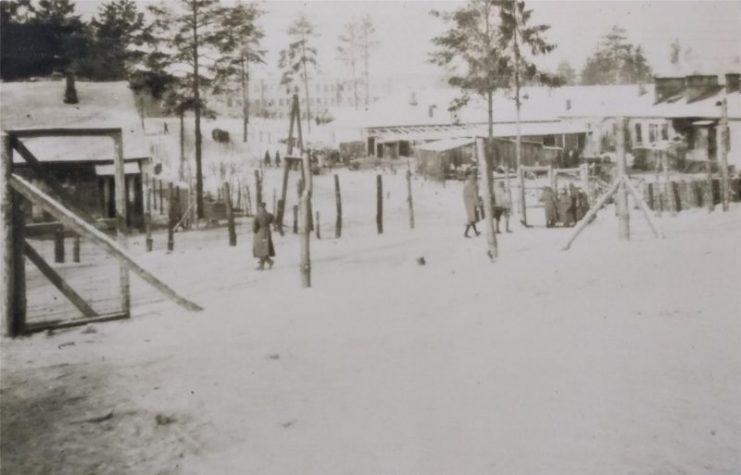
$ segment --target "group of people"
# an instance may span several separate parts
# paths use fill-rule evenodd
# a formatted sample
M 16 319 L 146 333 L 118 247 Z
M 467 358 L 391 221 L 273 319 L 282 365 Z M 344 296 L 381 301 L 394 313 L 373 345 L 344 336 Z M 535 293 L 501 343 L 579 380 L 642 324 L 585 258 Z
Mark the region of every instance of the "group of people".
M 475 173 L 470 173 L 463 189 L 463 196 L 467 219 L 464 234 L 464 238 L 470 238 L 469 233 L 472 229 L 477 237 L 481 233 L 476 229 L 476 224 L 483 216 L 483 201 L 480 197 Z M 492 200 L 493 217 L 496 225 L 495 232 L 500 234 L 500 221 L 504 216 L 505 222 L 505 231 L 510 233 L 509 219 L 511 214 L 511 196 L 503 181 L 497 181 L 494 185 Z
M 546 227 L 553 227 L 557 226 L 568 227 L 573 226 L 585 216 L 589 209 L 588 196 L 585 191 L 577 188 L 572 183 L 567 187 L 563 187 L 560 193 L 558 193 L 548 186 L 544 187 L 540 199 L 544 204 L 546 221 Z

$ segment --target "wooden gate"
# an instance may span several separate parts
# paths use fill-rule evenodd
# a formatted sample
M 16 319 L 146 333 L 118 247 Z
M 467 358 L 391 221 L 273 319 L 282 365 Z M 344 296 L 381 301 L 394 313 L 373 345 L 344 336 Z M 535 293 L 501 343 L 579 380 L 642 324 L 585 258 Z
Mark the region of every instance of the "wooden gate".
M 57 328 L 130 317 L 130 304 L 129 271 L 134 272 L 166 296 L 189 310 L 201 310 L 198 305 L 182 297 L 134 261 L 127 251 L 127 208 L 122 136 L 121 129 L 61 129 L 33 129 L 5 131 L 2 135 L 2 156 L 0 162 L 0 227 L 4 297 L 0 303 L 4 334 L 11 336 L 51 328 Z M 115 241 L 100 229 L 110 225 L 111 220 L 95 219 L 82 209 L 75 206 L 68 191 L 52 176 L 23 143 L 23 139 L 41 137 L 83 137 L 106 137 L 111 139 L 114 150 L 115 225 L 116 237 Z M 79 280 L 70 278 L 82 272 L 79 268 L 63 269 L 50 265 L 40 251 L 40 241 L 27 236 L 26 215 L 25 207 L 29 204 L 38 208 L 57 221 L 48 224 L 55 234 L 73 232 L 76 245 L 82 239 L 112 259 L 113 266 L 117 268 L 117 304 L 105 311 L 79 292 Z M 36 298 L 39 294 L 27 288 L 26 257 L 74 309 L 66 316 L 38 321 L 29 321 L 29 298 Z M 13 167 L 13 152 L 18 153 L 32 171 L 36 182 L 15 173 Z

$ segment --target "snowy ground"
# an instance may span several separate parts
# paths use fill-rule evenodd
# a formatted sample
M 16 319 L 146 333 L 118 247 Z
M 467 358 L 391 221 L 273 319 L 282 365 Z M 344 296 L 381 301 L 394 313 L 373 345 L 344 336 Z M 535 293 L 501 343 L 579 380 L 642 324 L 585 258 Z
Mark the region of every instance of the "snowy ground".
M 605 209 L 567 253 L 559 250 L 571 230 L 515 227 L 512 234 L 499 235 L 500 260 L 492 265 L 485 259 L 485 238 L 463 239 L 461 183 L 441 185 L 414 180 L 417 229 L 408 230 L 404 174 L 385 176 L 385 234 L 375 233 L 375 175 L 341 171 L 345 219 L 342 239 L 335 240 L 332 176 L 318 176 L 315 208 L 322 214 L 322 241 L 312 240 L 313 289 L 300 289 L 298 237 L 276 237 L 277 265 L 271 272 L 255 271 L 248 225 L 240 226 L 238 247 L 227 247 L 225 229 L 180 234 L 173 254 L 165 254 L 163 236 L 157 236 L 155 253 L 146 254 L 136 242 L 130 246 L 143 262 L 207 309 L 200 313 L 186 313 L 168 302 L 145 300 L 135 306 L 133 319 L 2 342 L 2 474 L 387 474 L 740 474 L 741 470 L 741 294 L 739 287 L 741 208 L 710 214 L 698 209 L 659 219 L 668 239 L 654 241 L 637 211 L 632 214 L 632 241 L 619 243 L 613 208 Z M 266 191 L 279 184 L 279 171 L 268 170 Z M 530 219 L 542 220 L 540 209 L 530 209 Z M 136 282 L 133 298 L 145 288 Z M 427 266 L 415 263 L 423 255 Z

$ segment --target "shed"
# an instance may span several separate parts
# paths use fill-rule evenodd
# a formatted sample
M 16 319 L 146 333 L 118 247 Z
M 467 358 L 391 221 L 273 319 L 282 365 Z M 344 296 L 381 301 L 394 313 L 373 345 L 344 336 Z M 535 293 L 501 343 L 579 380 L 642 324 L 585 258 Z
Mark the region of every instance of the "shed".
M 415 147 L 415 153 L 418 173 L 435 178 L 442 179 L 446 178 L 452 171 L 466 166 L 475 164 L 475 140 L 472 138 L 452 138 L 421 144 Z
M 0 84 L 0 99 L 1 125 L 3 130 L 35 128 L 98 128 L 109 127 L 122 129 L 126 179 L 127 213 L 130 227 L 141 227 L 143 223 L 143 171 L 150 162 L 143 129 L 136 107 L 133 93 L 126 82 L 75 82 L 79 102 L 70 104 L 64 102 L 65 83 L 61 81 L 44 80 L 27 82 L 7 82 Z M 115 218 L 113 169 L 114 145 L 109 137 L 43 137 L 23 140 L 24 144 L 73 197 L 75 205 L 97 218 Z M 17 172 L 30 178 L 36 178 L 20 156 L 14 155 L 14 166 Z M 43 220 L 43 214 L 33 211 L 33 220 Z

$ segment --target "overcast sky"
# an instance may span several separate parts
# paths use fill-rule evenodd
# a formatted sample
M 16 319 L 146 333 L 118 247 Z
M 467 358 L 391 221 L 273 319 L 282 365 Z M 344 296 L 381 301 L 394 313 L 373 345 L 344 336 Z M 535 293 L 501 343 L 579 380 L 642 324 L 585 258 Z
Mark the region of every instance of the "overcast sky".
M 602 36 L 615 24 L 625 28 L 630 41 L 642 45 L 652 67 L 659 71 L 667 68 L 670 42 L 677 37 L 682 45 L 692 47 L 694 63 L 705 69 L 716 69 L 721 72 L 730 68 L 741 71 L 741 0 L 725 1 L 698 0 L 694 1 L 655 0 L 651 1 L 592 1 L 530 0 L 527 5 L 534 10 L 534 21 L 552 25 L 547 37 L 559 46 L 544 63 L 554 70 L 559 61 L 566 59 L 579 71 Z M 427 63 L 427 56 L 431 49 L 430 39 L 445 29 L 441 21 L 428 15 L 431 9 L 452 10 L 464 3 L 448 1 L 322 1 L 312 0 L 301 2 L 259 1 L 265 13 L 261 20 L 267 35 L 263 45 L 268 51 L 268 67 L 276 68 L 278 51 L 287 45 L 285 29 L 301 10 L 315 23 L 320 36 L 317 40 L 320 64 L 324 72 L 331 75 L 339 68 L 336 57 L 337 38 L 347 20 L 367 14 L 373 16 L 377 29 L 378 44 L 373 53 L 372 68 L 377 77 L 411 73 L 433 76 L 439 74 L 439 69 Z M 101 0 L 78 0 L 78 10 L 88 15 L 96 10 Z

